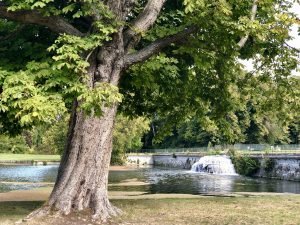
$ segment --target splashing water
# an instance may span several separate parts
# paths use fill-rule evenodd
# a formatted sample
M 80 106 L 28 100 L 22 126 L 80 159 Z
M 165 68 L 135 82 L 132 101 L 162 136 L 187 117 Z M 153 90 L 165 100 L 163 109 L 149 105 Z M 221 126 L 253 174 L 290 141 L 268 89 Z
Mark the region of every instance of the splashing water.
M 230 158 L 227 156 L 216 155 L 214 156 L 207 156 L 201 157 L 199 161 L 193 164 L 191 170 L 193 172 L 198 172 L 215 174 L 224 175 L 237 175 L 237 173 L 236 173 L 233 165 Z

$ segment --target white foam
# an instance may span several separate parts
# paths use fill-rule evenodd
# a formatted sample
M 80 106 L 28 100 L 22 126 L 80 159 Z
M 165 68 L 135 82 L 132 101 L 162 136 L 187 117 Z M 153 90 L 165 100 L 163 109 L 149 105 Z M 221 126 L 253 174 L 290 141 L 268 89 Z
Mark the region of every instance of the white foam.
M 193 164 L 191 170 L 193 172 L 208 173 L 212 174 L 225 175 L 238 175 L 235 171 L 234 166 L 231 161 L 230 157 L 226 156 L 216 155 L 212 156 L 207 156 L 201 157 L 199 161 Z

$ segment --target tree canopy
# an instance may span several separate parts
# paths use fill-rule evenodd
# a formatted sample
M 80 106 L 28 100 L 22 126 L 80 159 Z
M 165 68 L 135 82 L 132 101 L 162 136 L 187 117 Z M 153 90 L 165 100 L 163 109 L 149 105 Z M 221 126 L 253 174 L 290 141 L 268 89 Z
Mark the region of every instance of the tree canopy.
M 289 39 L 289 28 L 297 21 L 294 15 L 288 11 L 293 3 L 289 1 L 213 1 L 155 1 L 146 5 L 146 1 L 137 1 L 123 22 L 101 1 L 34 1 L 2 1 L 0 10 L 2 19 L 0 28 L 1 42 L 0 54 L 1 82 L 2 89 L 0 107 L 3 130 L 15 131 L 19 128 L 42 122 L 49 122 L 70 108 L 74 96 L 85 101 L 81 106 L 87 111 L 101 114 L 102 103 L 109 104 L 123 100 L 121 108 L 129 114 L 148 115 L 152 117 L 156 114 L 168 118 L 169 124 L 196 116 L 202 120 L 204 125 L 217 125 L 213 121 L 217 118 L 222 118 L 239 105 L 244 104 L 245 96 L 240 90 L 247 83 L 252 82 L 254 76 L 261 80 L 269 79 L 288 89 L 296 87 L 289 84 L 291 71 L 297 67 L 297 51 L 286 44 Z M 119 26 L 124 26 L 124 33 L 129 37 L 134 33 L 139 33 L 139 44 L 133 49 L 128 46 L 131 52 L 125 60 L 127 64 L 148 60 L 130 68 L 122 78 L 119 95 L 117 88 L 105 83 L 98 83 L 96 88 L 90 90 L 82 82 L 88 63 L 88 59 L 96 48 L 108 41 Z M 156 20 L 145 24 L 140 24 L 137 15 L 149 12 L 153 13 L 155 4 L 165 4 Z M 252 74 L 243 74 L 243 66 L 237 59 L 255 59 L 256 71 Z M 149 52 L 160 52 L 163 47 L 163 53 L 153 56 Z M 143 32 L 143 26 L 151 26 L 150 30 Z M 191 32 L 190 39 L 185 38 Z M 252 88 L 252 94 L 258 90 Z

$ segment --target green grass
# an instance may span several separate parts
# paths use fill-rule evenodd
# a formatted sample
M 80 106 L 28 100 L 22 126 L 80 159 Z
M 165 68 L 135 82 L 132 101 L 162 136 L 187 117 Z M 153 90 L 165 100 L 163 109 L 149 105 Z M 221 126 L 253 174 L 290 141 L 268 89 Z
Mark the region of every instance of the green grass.
M 169 150 L 171 151 L 161 152 L 157 152 L 142 153 L 138 152 L 136 153 L 132 152 L 127 154 L 132 155 L 136 155 L 136 154 L 140 155 L 144 155 L 163 154 L 174 154 L 172 153 L 179 154 L 197 154 L 208 155 L 225 154 L 228 152 L 226 151 L 218 151 L 217 153 L 213 151 L 198 151 L 192 152 L 194 151 L 179 152 L 173 151 Z M 283 150 L 277 151 L 279 150 L 276 150 L 272 151 L 267 151 L 268 154 L 300 154 L 300 150 Z M 266 151 L 256 151 L 244 150 L 242 151 L 240 150 L 235 151 L 241 154 L 247 154 L 254 155 L 259 154 L 257 155 L 266 154 Z
M 39 207 L 44 203 L 42 202 L 0 202 L 0 224 L 2 225 L 6 225 L 15 224 L 13 223 L 23 218 L 30 213 L 30 212 Z
M 34 160 L 39 161 L 59 161 L 60 159 L 60 155 L 44 155 L 26 154 L 11 154 L 1 153 L 0 156 L 0 161 L 30 161 Z
M 300 206 L 300 195 L 298 196 L 270 196 L 248 197 L 215 197 L 196 199 L 170 199 L 148 200 L 118 200 L 113 203 L 124 211 L 124 215 L 114 221 L 118 223 L 140 225 L 144 225 L 148 224 L 155 225 L 193 225 L 197 224 L 206 225 L 251 225 L 255 224 L 264 225 L 282 225 L 286 224 L 293 225 L 300 225 L 300 216 L 299 212 Z
M 265 225 L 300 225 L 300 216 L 299 212 L 300 206 L 300 195 L 288 195 L 286 196 L 268 196 L 246 197 L 206 197 L 195 199 L 155 199 L 121 200 L 112 200 L 113 204 L 122 209 L 123 213 L 120 217 L 115 218 L 108 224 L 161 225 L 193 225 L 197 224 L 206 225 L 250 225 L 254 224 Z M 0 202 L 0 225 L 8 225 L 20 219 L 42 204 L 41 202 Z M 51 225 L 45 222 L 40 224 L 44 224 Z
M 274 151 L 276 150 L 272 151 L 250 151 L 246 150 L 248 151 L 236 151 L 242 154 L 267 154 L 265 153 L 270 154 L 300 154 L 300 150 L 286 150 Z

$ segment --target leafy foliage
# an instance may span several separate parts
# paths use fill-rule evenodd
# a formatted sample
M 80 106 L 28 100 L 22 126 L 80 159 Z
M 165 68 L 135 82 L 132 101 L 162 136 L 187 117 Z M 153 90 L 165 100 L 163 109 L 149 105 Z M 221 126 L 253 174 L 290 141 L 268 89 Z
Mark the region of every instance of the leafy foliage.
M 274 159 L 270 158 L 264 158 L 263 163 L 263 167 L 266 172 L 271 172 L 274 168 L 276 163 Z
M 122 115 L 117 115 L 116 122 L 113 135 L 113 148 L 111 160 L 111 164 L 122 164 L 126 161 L 125 155 L 128 150 L 139 150 L 143 145 L 141 140 L 143 135 L 149 130 L 149 121 L 143 117 L 133 118 L 129 118 Z
M 46 154 L 58 154 L 62 155 L 63 151 L 64 151 L 67 133 L 67 119 L 65 118 L 61 118 L 61 119 L 57 121 L 49 127 L 46 131 L 42 133 L 42 141 L 40 145 L 36 147 L 36 151 L 39 153 Z
M 171 46 L 159 55 L 151 58 L 147 61 L 131 68 L 123 78 L 121 84 L 121 91 L 124 96 L 122 104 L 122 110 L 129 114 L 146 115 L 160 121 L 156 128 L 155 141 L 163 141 L 164 136 L 174 135 L 174 139 L 178 138 L 183 139 L 181 145 L 185 146 L 194 145 L 197 134 L 188 142 L 184 135 L 176 135 L 185 127 L 192 123 L 198 127 L 197 131 L 200 137 L 202 130 L 206 131 L 209 141 L 217 143 L 254 142 L 268 142 L 281 143 L 288 142 L 287 133 L 287 127 L 295 118 L 295 114 L 299 109 L 299 79 L 291 77 L 291 71 L 297 68 L 298 54 L 292 49 L 285 45 L 286 40 L 291 39 L 288 32 L 289 27 L 296 22 L 295 16 L 287 10 L 292 4 L 286 1 L 259 1 L 256 20 L 251 21 L 249 15 L 252 1 L 202 1 L 186 0 L 184 4 L 185 10 L 183 14 L 181 3 L 168 3 L 154 27 L 145 36 L 141 46 L 146 45 L 151 41 L 176 31 L 186 24 L 198 24 L 201 30 L 191 37 L 187 44 Z M 245 59 L 254 58 L 255 71 L 246 72 L 238 58 Z M 259 124 L 258 132 L 261 139 L 253 139 L 247 136 L 248 129 L 252 123 Z M 245 47 L 237 52 L 237 42 L 244 34 L 249 34 L 250 38 Z M 273 7 L 278 3 L 283 7 Z
M 197 115 L 191 117 L 180 123 L 177 122 L 177 126 L 171 127 L 171 131 L 159 144 L 155 143 L 157 133 L 161 132 L 167 122 L 165 117 L 161 117 L 156 114 L 156 118 L 152 120 L 152 125 L 156 133 L 150 132 L 147 136 L 146 148 L 157 147 L 161 148 L 170 147 L 186 147 L 207 146 L 208 144 L 217 145 L 240 143 L 263 143 L 274 144 L 297 143 L 298 137 L 297 125 L 299 120 L 298 113 L 300 109 L 298 103 L 300 100 L 299 90 L 300 80 L 296 77 L 290 77 L 286 79 L 286 84 L 278 84 L 276 81 L 258 76 L 248 78 L 241 75 L 235 87 L 231 89 L 231 95 L 236 96 L 238 101 L 235 102 L 235 107 L 221 118 L 212 117 L 211 112 L 207 112 L 206 117 L 202 118 Z
M 259 169 L 260 167 L 260 163 L 258 159 L 254 158 L 252 158 L 244 154 L 243 155 L 239 154 L 233 150 L 232 149 L 229 153 L 231 159 L 235 169 L 238 174 L 247 176 L 251 176 L 255 174 Z
M 18 154 L 22 153 L 26 153 L 29 151 L 29 147 L 27 146 L 25 141 L 22 136 L 10 137 L 6 135 L 0 135 L 0 153 L 14 153 Z
M 51 124 L 59 116 L 64 114 L 72 104 L 74 98 L 78 98 L 82 102 L 81 109 L 86 111 L 87 114 L 101 115 L 103 105 L 110 105 L 121 101 L 121 96 L 118 92 L 118 88 L 106 83 L 97 84 L 95 89 L 91 89 L 86 85 L 87 75 L 86 69 L 89 65 L 88 61 L 89 57 L 88 53 L 111 39 L 110 35 L 116 31 L 116 24 L 113 20 L 113 16 L 106 6 L 102 2 L 91 0 L 82 5 L 76 1 L 71 1 L 64 3 L 52 0 L 38 1 L 12 1 L 8 10 L 15 11 L 24 9 L 29 10 L 37 10 L 46 16 L 55 15 L 64 15 L 73 18 L 78 18 L 82 16 L 92 16 L 97 9 L 98 17 L 101 13 L 101 20 L 95 21 L 93 28 L 94 32 L 90 35 L 81 38 L 75 36 L 63 34 L 57 37 L 43 28 L 38 28 L 34 26 L 30 26 L 25 35 L 17 32 L 17 35 L 0 43 L 0 83 L 2 90 L 0 101 L 0 119 L 4 121 L 2 129 L 7 130 L 12 133 L 18 133 L 21 129 L 25 129 L 43 123 Z M 15 30 L 18 31 L 20 25 L 4 20 L 0 20 L 0 34 L 6 35 Z M 15 57 L 18 60 L 22 59 L 21 63 L 15 62 Z
M 24 130 L 21 135 L 14 137 L 10 137 L 7 135 L 0 135 L 1 144 L 1 148 L 0 152 L 11 153 L 26 153 L 51 154 L 62 154 L 66 143 L 67 130 L 68 126 L 68 117 L 64 116 L 56 120 L 50 125 L 41 125 L 35 126 L 30 130 Z M 130 150 L 139 150 L 143 146 L 142 137 L 149 129 L 149 120 L 142 117 L 134 118 L 130 118 L 123 115 L 117 115 L 113 136 L 113 150 L 111 158 L 111 164 L 115 164 L 120 165 L 124 163 L 126 159 L 126 153 Z
M 94 52 L 110 40 L 118 30 L 134 29 L 129 23 L 144 9 L 145 1 L 138 1 L 124 21 L 120 21 L 103 1 L 91 0 L 78 1 L 38 0 L 6 0 L 10 11 L 27 10 L 34 10 L 45 16 L 59 16 L 87 35 L 80 37 L 66 34 L 56 35 L 48 29 L 32 25 L 23 26 L 6 20 L 0 20 L 0 37 L 5 37 L 13 32 L 17 34 L 0 41 L 0 117 L 3 132 L 17 133 L 24 129 L 52 123 L 71 108 L 74 99 L 80 100 L 80 110 L 84 110 L 86 114 L 100 116 L 103 107 L 121 103 L 119 108 L 126 115 L 151 117 L 155 128 L 155 142 L 161 141 L 168 135 L 178 138 L 177 143 L 169 137 L 170 145 L 192 146 L 209 142 L 213 143 L 258 142 L 280 143 L 289 142 L 289 132 L 293 132 L 291 123 L 296 123 L 299 110 L 299 79 L 291 76 L 291 71 L 297 68 L 299 57 L 297 51 L 285 44 L 290 39 L 289 30 L 293 24 L 299 23 L 295 15 L 288 11 L 293 2 L 285 0 L 268 1 L 264 0 L 258 1 L 257 17 L 252 21 L 250 13 L 253 1 L 231 0 L 219 0 L 215 1 L 203 0 L 167 1 L 155 23 L 150 30 L 141 34 L 139 45 L 129 51 L 135 52 L 160 38 L 177 33 L 187 27 L 196 25 L 199 29 L 186 41 L 170 45 L 159 54 L 142 63 L 133 66 L 124 71 L 119 87 L 102 82 L 97 82 L 91 88 L 88 73 L 89 61 Z M 245 72 L 240 59 L 254 59 L 255 71 Z M 242 49 L 238 49 L 237 42 L 246 35 L 250 37 Z

